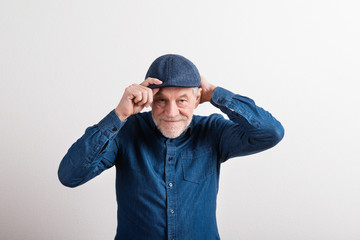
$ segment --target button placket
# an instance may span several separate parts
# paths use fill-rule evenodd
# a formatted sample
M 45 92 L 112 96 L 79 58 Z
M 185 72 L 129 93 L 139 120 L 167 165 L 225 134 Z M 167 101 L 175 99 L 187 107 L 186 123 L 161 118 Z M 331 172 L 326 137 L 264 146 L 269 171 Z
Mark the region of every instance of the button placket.
M 167 226 L 168 238 L 171 239 L 171 238 L 175 239 L 176 233 L 176 201 L 177 195 L 175 183 L 175 162 L 176 148 L 174 142 L 169 139 L 166 142 L 167 149 L 166 150 L 166 157 L 167 161 L 165 163 L 165 179 L 167 199 Z

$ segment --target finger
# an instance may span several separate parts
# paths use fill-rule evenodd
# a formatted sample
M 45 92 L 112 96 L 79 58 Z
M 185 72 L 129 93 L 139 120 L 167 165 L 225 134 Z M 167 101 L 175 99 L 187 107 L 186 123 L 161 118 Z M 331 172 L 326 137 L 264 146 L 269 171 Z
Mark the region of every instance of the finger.
M 138 103 L 143 99 L 143 95 L 141 91 L 135 91 L 133 94 L 133 102 L 137 104 Z
M 137 101 L 137 105 L 141 106 L 147 103 L 149 98 L 148 94 L 149 94 L 146 88 L 145 90 L 143 90 L 141 91 L 142 97 L 142 98 L 138 103 Z
M 148 88 L 148 101 L 146 103 L 145 107 L 150 107 L 153 101 L 153 95 L 154 97 L 153 90 Z
M 145 82 L 144 80 L 140 85 L 147 87 L 150 85 L 158 85 L 162 84 L 162 81 L 156 78 L 147 78 L 146 80 L 145 78 Z
M 137 104 L 138 103 L 142 101 L 145 96 L 144 96 L 143 92 L 147 91 L 146 90 L 145 87 L 138 85 L 133 85 L 135 86 L 131 89 L 132 101 Z
M 202 87 L 206 85 L 207 83 L 207 82 L 206 78 L 202 75 L 200 74 L 201 79 L 200 84 L 201 86 L 199 87 Z
M 158 93 L 160 89 L 159 88 L 155 88 L 153 89 L 152 90 L 152 95 L 154 96 Z
M 150 89 L 150 88 L 139 85 L 140 88 L 141 86 L 143 93 L 143 97 L 141 101 L 136 104 L 139 105 L 144 105 L 146 107 L 150 107 L 153 101 L 153 96 L 160 90 L 158 89 Z
M 134 84 L 132 85 L 126 89 L 128 95 L 130 100 L 131 100 L 136 103 L 142 100 L 142 93 L 146 88 L 137 84 Z

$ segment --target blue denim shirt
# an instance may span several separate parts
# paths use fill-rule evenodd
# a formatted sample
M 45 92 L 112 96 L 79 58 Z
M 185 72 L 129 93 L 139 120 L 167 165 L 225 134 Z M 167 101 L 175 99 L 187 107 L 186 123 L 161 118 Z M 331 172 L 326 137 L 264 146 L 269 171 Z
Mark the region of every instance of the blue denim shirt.
M 61 163 L 58 172 L 60 182 L 69 187 L 75 187 L 86 182 L 112 166 L 116 165 L 116 194 L 118 206 L 118 225 L 115 239 L 144 239 L 159 240 L 168 239 L 189 240 L 193 239 L 200 240 L 220 239 L 217 228 L 216 217 L 216 204 L 221 164 L 230 158 L 256 153 L 274 146 L 282 139 L 284 132 L 282 125 L 268 112 L 255 105 L 254 101 L 246 97 L 235 94 L 218 86 L 214 92 L 211 103 L 227 115 L 229 120 L 218 114 L 213 114 L 209 116 L 194 116 L 189 128 L 180 136 L 174 139 L 167 139 L 158 131 L 153 121 L 151 112 L 140 113 L 130 117 L 122 123 L 113 110 L 96 125 L 88 128 L 83 136 L 71 146 Z

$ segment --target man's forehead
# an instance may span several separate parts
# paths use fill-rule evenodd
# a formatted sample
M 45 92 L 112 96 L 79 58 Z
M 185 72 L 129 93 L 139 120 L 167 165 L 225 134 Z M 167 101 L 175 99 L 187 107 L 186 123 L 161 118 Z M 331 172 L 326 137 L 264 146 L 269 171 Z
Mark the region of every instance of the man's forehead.
M 190 96 L 192 92 L 192 88 L 176 87 L 162 87 L 164 88 L 160 88 L 160 89 L 156 95 L 159 96 Z

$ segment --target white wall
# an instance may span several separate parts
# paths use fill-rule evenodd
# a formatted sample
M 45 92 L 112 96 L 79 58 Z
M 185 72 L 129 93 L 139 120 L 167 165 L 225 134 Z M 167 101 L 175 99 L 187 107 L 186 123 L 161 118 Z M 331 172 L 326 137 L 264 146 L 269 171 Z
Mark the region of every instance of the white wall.
M 116 207 L 114 186 L 114 168 L 82 186 L 72 190 L 64 187 L 57 180 L 57 166 L 69 147 L 84 131 L 86 127 L 96 123 L 116 106 L 126 86 L 141 82 L 151 62 L 164 53 L 179 53 L 191 59 L 211 82 L 252 98 L 260 105 L 272 112 L 283 124 L 286 130 L 285 139 L 275 148 L 260 154 L 232 160 L 223 165 L 218 203 L 218 221 L 220 234 L 224 240 L 253 240 L 320 240 L 360 240 L 360 158 L 357 154 L 359 147 L 359 88 L 355 82 L 359 80 L 360 54 L 359 2 L 354 0 L 276 0 L 272 1 L 260 0 L 249 1 L 169 0 L 96 1 L 90 0 L 0 0 L 0 137 L 0 239 L 55 240 L 81 240 L 112 239 L 115 233 L 116 221 Z M 198 114 L 208 114 L 216 110 L 210 104 L 200 107 Z

